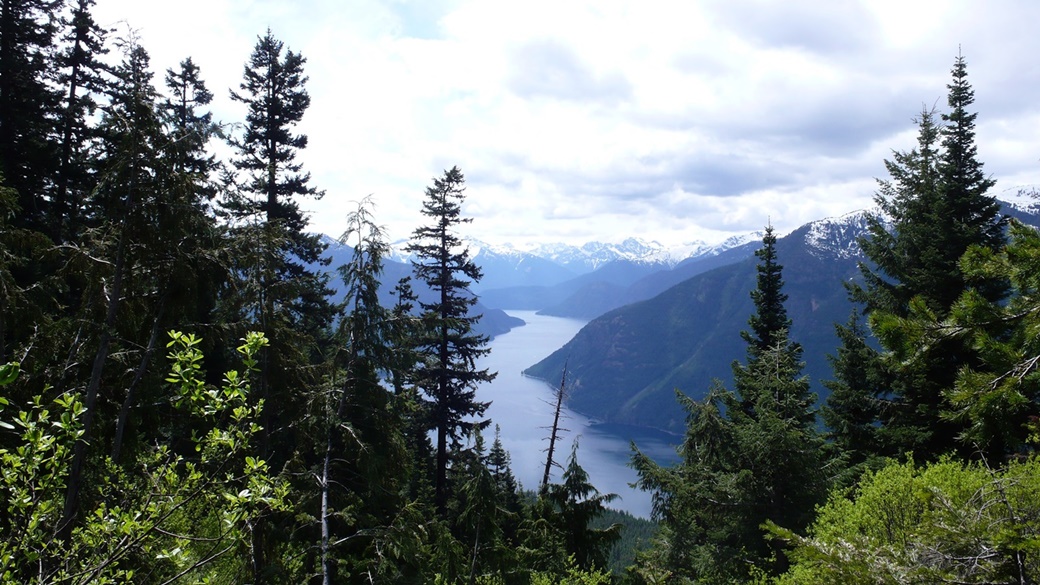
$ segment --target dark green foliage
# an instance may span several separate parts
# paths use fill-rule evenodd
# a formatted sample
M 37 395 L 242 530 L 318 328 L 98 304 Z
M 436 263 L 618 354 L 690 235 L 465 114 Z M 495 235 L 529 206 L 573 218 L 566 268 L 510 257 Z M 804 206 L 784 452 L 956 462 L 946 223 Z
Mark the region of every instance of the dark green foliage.
M 168 69 L 165 78 L 165 84 L 169 94 L 166 98 L 164 104 L 171 128 L 171 136 L 175 145 L 176 159 L 175 164 L 180 172 L 189 173 L 195 176 L 200 184 L 199 199 L 212 199 L 215 194 L 216 187 L 212 183 L 211 175 L 218 167 L 214 155 L 206 153 L 207 142 L 216 134 L 216 126 L 212 123 L 212 113 L 199 111 L 212 101 L 213 95 L 207 88 L 201 76 L 199 67 L 189 57 L 181 62 L 178 70 Z
M 754 257 L 758 258 L 756 288 L 750 292 L 755 311 L 748 321 L 751 331 L 741 331 L 741 337 L 748 346 L 748 360 L 752 359 L 776 345 L 776 337 L 780 331 L 790 331 L 791 323 L 784 304 L 789 298 L 783 291 L 782 265 L 777 260 L 776 243 L 777 239 L 770 224 L 766 228 L 761 248 L 755 251 Z
M 816 429 L 814 401 L 807 378 L 802 376 L 801 347 L 788 339 L 786 312 L 782 303 L 782 277 L 773 250 L 774 244 L 768 230 L 759 266 L 759 287 L 752 295 L 757 311 L 748 322 L 754 327 L 770 321 L 780 328 L 768 331 L 756 329 L 757 336 L 743 335 L 748 345 L 748 363 L 734 365 L 735 394 L 716 382 L 703 401 L 695 401 L 677 392 L 680 402 L 687 411 L 687 432 L 679 448 L 680 462 L 671 468 L 662 467 L 637 449 L 632 462 L 640 476 L 639 487 L 653 492 L 654 515 L 662 524 L 661 539 L 642 557 L 634 572 L 647 580 L 662 573 L 696 582 L 741 582 L 760 572 L 776 574 L 787 569 L 780 543 L 765 536 L 759 527 L 768 520 L 797 531 L 804 529 L 812 519 L 814 506 L 822 500 L 828 487 L 822 438 Z M 756 343 L 769 338 L 771 346 L 761 347 Z
M 55 309 L 47 298 L 39 299 L 40 287 L 28 287 L 19 282 L 19 277 L 34 263 L 47 256 L 46 252 L 52 244 L 42 233 L 12 225 L 18 213 L 17 194 L 5 184 L 4 179 L 0 175 L 0 363 L 5 363 L 14 357 L 14 352 L 20 349 L 19 342 L 30 338 L 35 328 L 44 327 L 55 316 L 46 309 Z
M 107 73 L 109 68 L 100 60 L 108 51 L 104 41 L 108 32 L 97 25 L 90 12 L 95 0 L 75 0 L 62 20 L 64 31 L 61 50 L 54 61 L 58 69 L 56 77 L 62 91 L 62 103 L 56 124 L 58 163 L 56 183 L 53 187 L 52 206 L 48 223 L 52 238 L 59 243 L 78 237 L 86 219 L 82 215 L 82 207 L 94 184 L 90 162 L 90 147 L 97 135 L 89 120 L 96 110 L 98 96 L 109 92 Z
M 325 583 L 355 580 L 378 565 L 371 534 L 373 530 L 390 524 L 401 505 L 402 485 L 409 474 L 401 424 L 391 395 L 381 384 L 380 374 L 392 367 L 390 358 L 397 334 L 392 313 L 380 304 L 378 292 L 384 258 L 389 250 L 382 229 L 373 222 L 370 201 L 364 200 L 347 218 L 348 228 L 341 238 L 343 242 L 352 241 L 354 254 L 351 261 L 338 269 L 347 291 L 341 306 L 334 361 L 339 371 L 329 384 L 320 386 L 313 402 L 318 410 L 313 416 L 314 443 L 324 446 L 312 475 L 317 478 L 318 498 L 313 499 L 320 536 L 319 572 Z
M 606 512 L 606 505 L 618 498 L 617 494 L 601 494 L 589 481 L 588 475 L 577 461 L 578 442 L 575 441 L 567 466 L 564 471 L 562 484 L 551 484 L 545 497 L 554 507 L 552 519 L 563 538 L 563 547 L 568 557 L 572 557 L 577 567 L 587 570 L 606 569 L 608 551 L 620 539 L 621 525 L 615 524 L 602 528 L 595 527 L 594 522 Z
M 878 351 L 871 345 L 859 311 L 853 308 L 846 325 L 835 325 L 841 344 L 836 354 L 828 357 L 834 372 L 834 379 L 823 383 L 831 392 L 821 410 L 821 417 L 828 430 L 826 436 L 832 443 L 836 452 L 843 458 L 843 463 L 850 471 L 847 479 L 854 480 L 867 462 L 873 459 L 880 450 L 879 407 L 880 398 L 887 390 L 888 386 L 879 362 Z
M 0 172 L 18 195 L 17 205 L 20 210 L 14 225 L 46 233 L 48 206 L 46 196 L 55 168 L 55 149 L 51 138 L 54 125 L 54 116 L 60 102 L 60 94 L 48 83 L 54 67 L 49 58 L 58 32 L 61 2 L 56 0 L 11 0 L 3 3 L 0 13 Z
M 658 533 L 658 524 L 648 519 L 634 516 L 627 512 L 608 508 L 590 524 L 590 528 L 601 530 L 616 525 L 620 526 L 620 539 L 610 548 L 607 560 L 607 567 L 610 573 L 620 577 L 635 561 L 637 554 L 647 549 Z
M 263 449 L 278 451 L 275 464 L 286 462 L 296 442 L 290 429 L 302 414 L 299 402 L 290 397 L 317 381 L 319 371 L 313 367 L 320 358 L 318 345 L 331 322 L 332 307 L 328 300 L 328 276 L 309 268 L 328 262 L 321 258 L 324 248 L 317 235 L 305 232 L 307 221 L 296 200 L 300 197 L 322 197 L 322 192 L 309 185 L 309 177 L 296 160 L 297 152 L 307 146 L 307 137 L 292 133 L 311 102 L 304 86 L 303 56 L 284 49 L 270 31 L 259 37 L 245 69 L 240 93 L 232 92 L 232 98 L 248 107 L 243 135 L 231 141 L 237 153 L 232 165 L 243 174 L 243 183 L 227 195 L 224 206 L 231 223 L 234 269 L 238 277 L 224 304 L 228 318 L 262 328 L 268 335 L 275 350 L 261 366 L 260 396 L 284 405 L 276 414 L 270 412 L 262 423 L 267 434 Z
M 945 124 L 937 127 L 933 112 L 923 111 L 918 121 L 918 148 L 897 154 L 886 165 L 892 180 L 882 181 L 875 199 L 884 215 L 870 217 L 870 236 L 860 243 L 870 263 L 861 266 L 865 284 L 852 290 L 855 299 L 865 304 L 872 328 L 889 354 L 884 358 L 891 381 L 877 414 L 883 425 L 881 453 L 898 456 L 910 450 L 923 459 L 933 458 L 953 448 L 964 426 L 943 417 L 945 390 L 953 386 L 957 371 L 976 362 L 976 351 L 955 338 L 940 340 L 921 351 L 905 343 L 908 332 L 898 324 L 917 307 L 943 320 L 964 291 L 973 290 L 991 302 L 1001 299 L 1007 287 L 1000 279 L 965 281 L 959 265 L 960 258 L 972 245 L 995 249 L 1003 243 L 1006 220 L 1000 216 L 998 202 L 986 193 L 994 182 L 984 176 L 974 143 L 974 114 L 966 111 L 973 101 L 973 93 L 966 79 L 964 59 L 957 57 L 947 100 L 952 111 L 941 116 Z M 960 445 L 966 454 L 974 450 L 971 445 Z
M 1038 273 L 1040 250 L 1040 240 L 1035 229 L 1015 222 L 1010 227 L 1011 242 L 999 251 L 981 246 L 972 247 L 962 260 L 962 268 L 968 282 L 1002 280 L 1010 284 L 1011 296 L 1003 301 L 990 301 L 981 291 L 970 289 L 964 292 L 944 319 L 921 303 L 912 303 L 910 314 L 901 320 L 891 317 L 879 321 L 883 335 L 896 330 L 900 337 L 900 355 L 907 355 L 909 360 L 926 359 L 935 349 L 957 343 L 970 347 L 977 352 L 977 359 L 961 367 L 952 385 L 944 389 L 942 417 L 962 425 L 958 439 L 998 461 L 1011 454 L 1021 454 L 1036 431 L 1036 418 L 1040 413 L 1040 390 L 1036 368 L 1040 349 L 1036 344 Z
M 427 188 L 422 212 L 432 223 L 414 230 L 413 240 L 407 249 L 419 259 L 413 263 L 415 277 L 424 282 L 437 295 L 433 301 L 419 303 L 423 313 L 424 325 L 421 337 L 415 341 L 415 349 L 424 358 L 417 364 L 415 383 L 429 399 L 430 423 L 436 431 L 436 462 L 435 491 L 439 510 L 444 511 L 448 496 L 449 441 L 452 450 L 459 450 L 462 439 L 475 429 L 486 428 L 488 421 L 473 421 L 484 413 L 488 404 L 475 400 L 476 384 L 493 380 L 496 374 L 475 368 L 475 360 L 487 353 L 488 337 L 472 332 L 473 325 L 480 317 L 470 315 L 469 310 L 477 301 L 467 288 L 481 278 L 481 271 L 471 260 L 456 231 L 458 225 L 472 220 L 461 217 L 461 205 L 464 199 L 464 178 L 458 167 L 453 167 Z

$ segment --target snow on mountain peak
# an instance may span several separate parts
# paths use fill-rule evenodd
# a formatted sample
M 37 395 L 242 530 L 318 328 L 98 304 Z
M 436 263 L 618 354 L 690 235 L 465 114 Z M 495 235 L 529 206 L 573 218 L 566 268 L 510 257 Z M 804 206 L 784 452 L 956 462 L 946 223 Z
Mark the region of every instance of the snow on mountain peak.
M 836 257 L 844 259 L 849 259 L 863 256 L 858 243 L 858 238 L 867 231 L 867 219 L 868 211 L 862 210 L 848 213 L 836 218 L 827 218 L 814 221 L 809 224 L 805 237 L 805 241 L 811 253 L 819 257 Z
M 470 238 L 464 239 L 464 245 L 468 248 L 471 258 L 508 258 L 520 263 L 526 258 L 535 257 L 548 260 L 579 273 L 589 272 L 611 262 L 620 261 L 661 266 L 671 268 L 686 259 L 708 255 L 716 255 L 733 247 L 761 238 L 761 232 L 734 236 L 718 244 L 709 244 L 703 241 L 695 241 L 674 245 L 664 245 L 657 241 L 649 241 L 632 236 L 619 242 L 588 242 L 580 246 L 561 243 L 545 243 L 520 247 L 509 244 L 491 244 Z M 406 263 L 414 259 L 414 255 L 406 251 L 409 240 L 398 240 L 391 244 L 390 260 Z

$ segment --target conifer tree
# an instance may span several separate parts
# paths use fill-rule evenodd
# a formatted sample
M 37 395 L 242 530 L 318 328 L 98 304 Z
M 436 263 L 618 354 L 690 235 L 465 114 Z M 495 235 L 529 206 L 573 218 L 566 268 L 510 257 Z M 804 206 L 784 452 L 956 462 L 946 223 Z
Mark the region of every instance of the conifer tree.
M 56 156 L 52 139 L 53 119 L 61 98 L 49 82 L 52 68 L 51 57 L 58 29 L 61 2 L 57 0 L 9 0 L 0 5 L 0 171 L 7 183 L 18 194 L 16 226 L 46 232 L 48 207 L 46 193 L 54 173 Z
M 475 361 L 487 353 L 488 337 L 472 332 L 479 317 L 469 314 L 477 299 L 467 288 L 482 277 L 481 269 L 474 264 L 456 231 L 458 226 L 472 220 L 461 216 L 461 206 L 465 197 L 463 173 L 455 166 L 427 188 L 422 213 L 431 220 L 430 225 L 417 228 L 407 249 L 418 257 L 413 263 L 413 273 L 435 293 L 430 302 L 419 301 L 425 319 L 424 336 L 417 341 L 418 352 L 424 356 L 416 373 L 416 384 L 429 399 L 430 423 L 436 432 L 435 494 L 438 510 L 444 514 L 448 498 L 449 441 L 451 450 L 461 449 L 463 440 L 472 430 L 486 428 L 490 421 L 473 421 L 484 413 L 489 403 L 476 401 L 475 392 L 478 383 L 494 380 L 495 374 L 485 369 L 476 369 Z
M 967 111 L 974 99 L 962 57 L 956 59 L 948 96 L 949 113 L 942 115 L 943 126 L 936 126 L 934 112 L 923 111 L 918 122 L 918 147 L 908 152 L 897 152 L 886 165 L 892 180 L 881 181 L 875 200 L 884 215 L 868 216 L 870 236 L 859 243 L 870 263 L 861 264 L 865 284 L 852 290 L 853 298 L 865 304 L 872 329 L 888 352 L 884 358 L 892 378 L 877 416 L 883 421 L 881 454 L 897 456 L 911 450 L 921 460 L 932 458 L 961 446 L 968 455 L 974 447 L 957 442 L 963 426 L 944 417 L 943 392 L 953 386 L 957 370 L 976 361 L 976 350 L 951 337 L 920 352 L 904 343 L 907 334 L 902 324 L 915 305 L 944 320 L 953 304 L 968 287 L 978 291 L 991 301 L 999 301 L 1007 287 L 1001 280 L 966 282 L 959 267 L 960 258 L 973 244 L 993 249 L 1003 244 L 1005 220 L 999 213 L 999 204 L 987 193 L 994 182 L 984 176 L 974 143 L 974 114 Z
M 734 363 L 734 393 L 716 382 L 701 402 L 678 395 L 687 413 L 687 432 L 679 448 L 680 462 L 667 469 L 636 450 L 633 460 L 642 488 L 653 492 L 655 517 L 661 521 L 663 539 L 655 545 L 659 551 L 643 560 L 664 559 L 666 569 L 676 577 L 699 582 L 741 582 L 754 570 L 777 574 L 787 568 L 778 543 L 767 539 L 760 528 L 767 519 L 797 531 L 806 528 L 815 506 L 826 495 L 827 479 L 824 474 L 823 441 L 815 427 L 814 395 L 810 390 L 808 379 L 802 375 L 801 346 L 788 340 L 789 320 L 783 305 L 782 270 L 777 260 L 772 229 L 767 229 L 760 258 L 758 288 L 751 294 L 757 311 L 749 320 L 753 333 L 743 332 L 747 345 L 747 364 Z
M 403 420 L 394 396 L 383 386 L 382 379 L 393 377 L 395 347 L 399 342 L 399 324 L 392 311 L 380 304 L 379 291 L 384 259 L 389 251 L 383 229 L 373 222 L 371 200 L 366 198 L 347 217 L 348 228 L 339 241 L 353 246 L 351 260 L 337 269 L 346 288 L 335 339 L 337 345 L 334 361 L 338 367 L 334 385 L 320 387 L 315 402 L 320 411 L 311 424 L 320 436 L 314 442 L 323 449 L 315 470 L 320 496 L 318 521 L 321 527 L 320 568 L 323 583 L 341 582 L 371 572 L 379 561 L 371 535 L 391 524 L 403 505 L 404 486 L 410 473 L 403 431 Z
M 604 529 L 593 528 L 592 522 L 605 513 L 607 504 L 617 499 L 617 494 L 602 494 L 590 483 L 588 474 L 577 461 L 578 443 L 575 439 L 567 466 L 564 471 L 561 484 L 551 484 L 545 497 L 554 505 L 555 511 L 553 520 L 563 537 L 564 550 L 568 557 L 572 556 L 578 568 L 588 570 L 606 568 L 609 549 L 620 537 L 621 525 L 614 524 Z
M 106 74 L 110 69 L 100 60 L 108 51 L 105 42 L 108 32 L 97 24 L 90 13 L 95 0 L 75 0 L 63 20 L 62 47 L 56 58 L 57 78 L 63 93 L 57 128 L 58 167 L 53 192 L 50 225 L 51 237 L 58 242 L 64 242 L 77 237 L 87 219 L 81 216 L 83 205 L 94 185 L 90 164 L 90 144 L 98 136 L 90 121 L 96 110 L 98 97 L 108 91 Z
M 799 363 L 801 355 L 801 345 L 789 341 L 788 335 L 791 325 L 785 306 L 787 296 L 783 291 L 782 265 L 778 261 L 776 249 L 776 238 L 771 225 L 766 227 L 762 247 L 754 253 L 758 259 L 756 288 L 750 292 L 755 311 L 748 319 L 749 331 L 742 331 L 741 336 L 746 343 L 747 363 L 742 365 L 738 362 L 733 363 L 735 389 L 741 400 L 741 407 L 747 415 L 753 415 L 760 388 L 753 370 L 766 352 L 787 351 L 793 363 Z
M 231 220 L 239 273 L 242 278 L 229 300 L 238 304 L 239 317 L 264 329 L 272 343 L 271 358 L 261 364 L 260 394 L 283 404 L 286 418 L 268 426 L 265 448 L 271 448 L 270 434 L 285 431 L 293 417 L 293 410 L 300 402 L 289 397 L 301 391 L 310 377 L 303 374 L 313 357 L 315 341 L 330 321 L 332 308 L 328 301 L 327 276 L 310 267 L 327 263 L 322 254 L 326 248 L 315 234 L 306 233 L 307 219 L 297 202 L 300 197 L 320 198 L 324 193 L 309 184 L 310 178 L 297 160 L 298 152 L 307 146 L 307 136 L 292 133 L 310 104 L 303 73 L 304 57 L 284 48 L 269 30 L 257 42 L 245 69 L 239 92 L 231 92 L 231 98 L 247 106 L 246 124 L 242 135 L 231 140 L 237 154 L 231 164 L 242 173 L 242 184 L 227 196 L 223 206 Z M 282 442 L 281 462 L 293 441 Z M 271 392 L 287 393 L 276 398 Z M 274 380 L 275 375 L 289 378 Z
M 131 38 L 126 41 L 123 60 L 115 69 L 116 83 L 101 124 L 101 155 L 99 161 L 99 184 L 88 204 L 89 215 L 104 219 L 85 244 L 87 258 L 105 258 L 104 262 L 93 262 L 88 276 L 95 284 L 85 290 L 84 318 L 97 322 L 97 330 L 87 332 L 94 341 L 91 355 L 82 357 L 91 364 L 85 385 L 82 439 L 77 442 L 71 468 L 61 530 L 67 537 L 77 510 L 89 446 L 100 446 L 95 421 L 106 403 L 123 402 L 117 391 L 128 388 L 130 396 L 149 370 L 158 333 L 165 324 L 163 304 L 174 287 L 171 259 L 178 253 L 179 238 L 185 233 L 199 228 L 182 204 L 192 193 L 168 165 L 169 141 L 160 115 L 147 52 Z M 117 353 L 123 358 L 139 355 L 134 367 L 110 368 L 110 356 Z M 156 371 L 150 382 L 156 383 L 161 379 Z M 187 220 L 189 228 L 178 222 Z
M 208 142 L 217 131 L 212 119 L 212 113 L 199 110 L 211 104 L 213 96 L 202 79 L 199 67 L 188 57 L 180 63 L 178 69 L 168 69 L 165 78 L 165 84 L 169 93 L 164 103 L 169 119 L 172 139 L 178 155 L 175 164 L 179 171 L 192 174 L 198 177 L 204 189 L 202 193 L 206 199 L 211 199 L 215 194 L 211 174 L 218 169 L 215 156 L 207 152 L 206 147 Z
M 825 406 L 821 408 L 822 419 L 828 429 L 827 436 L 840 456 L 844 458 L 843 462 L 851 471 L 849 479 L 854 480 L 864 463 L 872 459 L 880 451 L 878 422 L 880 415 L 879 405 L 880 397 L 888 388 L 883 371 L 880 367 L 878 352 L 868 343 L 866 331 L 860 312 L 854 308 L 847 323 L 843 325 L 836 324 L 835 329 L 841 343 L 836 354 L 828 356 L 834 373 L 834 379 L 822 382 L 830 392 Z
M 752 360 L 759 354 L 775 347 L 775 339 L 782 330 L 790 331 L 791 321 L 788 317 L 784 304 L 787 300 L 787 295 L 782 291 L 784 283 L 782 277 L 783 266 L 778 262 L 776 250 L 776 238 L 772 225 L 767 225 L 764 235 L 762 247 L 754 252 L 759 261 L 757 268 L 757 287 L 750 293 L 756 311 L 747 321 L 752 331 L 742 331 L 741 336 L 747 344 L 748 359 Z
M 329 299 L 328 276 L 320 269 L 329 263 L 319 235 L 306 232 L 308 221 L 299 204 L 300 197 L 321 198 L 324 193 L 313 186 L 298 159 L 299 152 L 307 146 L 307 137 L 293 132 L 310 104 L 303 67 L 306 59 L 288 49 L 269 30 L 259 38 L 245 66 L 240 91 L 230 93 L 233 100 L 245 105 L 247 112 L 242 135 L 230 139 L 236 154 L 231 163 L 240 174 L 240 181 L 226 195 L 223 208 L 229 219 L 234 279 L 221 304 L 233 330 L 260 329 L 269 337 L 271 349 L 260 363 L 257 384 L 258 398 L 278 407 L 263 409 L 259 455 L 281 470 L 307 442 L 299 422 L 305 417 L 304 396 L 316 387 L 321 377 L 333 309 Z M 289 579 L 277 555 L 276 525 L 272 519 L 258 519 L 251 559 L 254 580 L 261 582 Z M 289 519 L 281 517 L 280 529 L 288 530 Z
M 1010 284 L 1010 295 L 998 301 L 987 299 L 984 288 L 965 290 L 947 316 L 942 318 L 922 304 L 914 304 L 908 317 L 887 322 L 887 327 L 899 327 L 902 332 L 903 352 L 913 351 L 927 353 L 956 340 L 978 350 L 977 359 L 960 367 L 953 385 L 944 391 L 944 416 L 962 425 L 961 440 L 986 455 L 989 461 L 996 461 L 1030 452 L 1040 436 L 1040 374 L 1040 344 L 1037 340 L 1040 281 L 1040 238 L 1034 228 L 1013 221 L 1009 227 L 1010 242 L 997 252 L 985 246 L 972 246 L 962 259 L 961 265 L 967 283 L 1001 280 Z

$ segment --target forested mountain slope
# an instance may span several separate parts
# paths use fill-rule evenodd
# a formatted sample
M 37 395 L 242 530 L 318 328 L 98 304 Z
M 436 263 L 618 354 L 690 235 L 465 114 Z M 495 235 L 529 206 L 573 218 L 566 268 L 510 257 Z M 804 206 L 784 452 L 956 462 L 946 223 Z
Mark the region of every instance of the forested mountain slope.
M 654 427 L 674 431 L 682 430 L 684 413 L 674 398 L 676 388 L 696 399 L 704 395 L 714 377 L 729 383 L 732 361 L 744 359 L 744 344 L 738 332 L 745 329 L 752 305 L 749 293 L 755 286 L 755 261 L 754 257 L 692 277 L 650 299 L 621 307 L 592 320 L 566 345 L 524 373 L 553 382 L 567 364 L 571 407 L 601 420 Z M 853 305 L 847 298 L 844 283 L 859 276 L 857 263 L 863 259 L 855 242 L 865 228 L 862 214 L 851 214 L 841 218 L 822 220 L 803 226 L 777 242 L 777 252 L 784 269 L 789 314 L 793 322 L 791 338 L 804 346 L 805 374 L 809 375 L 816 393 L 823 391 L 822 381 L 833 377 L 827 357 L 839 345 L 833 324 L 845 322 Z M 1004 212 L 1034 226 L 1040 224 L 1035 208 L 1005 205 Z

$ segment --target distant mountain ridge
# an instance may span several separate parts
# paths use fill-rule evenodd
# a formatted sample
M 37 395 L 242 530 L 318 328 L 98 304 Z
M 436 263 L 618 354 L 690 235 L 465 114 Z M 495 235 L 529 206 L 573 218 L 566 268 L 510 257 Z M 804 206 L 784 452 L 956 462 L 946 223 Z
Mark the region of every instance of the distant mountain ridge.
M 353 258 L 354 248 L 326 235 L 322 235 L 322 240 L 327 246 L 326 255 L 330 260 L 328 267 L 314 267 L 327 272 L 330 276 L 330 286 L 334 292 L 334 302 L 341 302 L 346 293 L 342 279 L 338 271 L 339 267 L 348 263 Z M 478 303 L 470 312 L 474 315 L 483 315 L 474 328 L 477 333 L 493 337 L 507 332 L 511 329 L 525 324 L 523 320 L 510 316 L 500 309 L 488 307 L 480 303 L 478 297 Z M 379 293 L 380 301 L 384 306 L 391 307 L 397 302 L 391 292 L 401 279 L 412 275 L 412 267 L 410 263 L 403 263 L 388 259 L 383 262 L 383 271 Z M 430 302 L 434 301 L 434 293 L 423 284 L 413 279 L 412 284 L 414 292 L 421 301 Z
M 680 431 L 685 417 L 674 396 L 675 388 L 697 399 L 707 391 L 712 379 L 730 380 L 732 361 L 745 359 L 745 345 L 739 334 L 754 308 L 749 293 L 755 287 L 757 259 L 748 251 L 737 261 L 696 274 L 647 299 L 617 308 L 590 321 L 569 343 L 524 373 L 547 381 L 559 376 L 566 361 L 569 378 L 570 404 L 577 411 L 600 420 Z M 784 267 L 785 292 L 789 297 L 787 308 L 793 323 L 792 338 L 804 346 L 807 373 L 817 386 L 830 374 L 826 355 L 838 345 L 832 324 L 845 322 L 851 308 L 843 283 L 858 276 L 857 262 L 863 259 L 854 240 L 865 220 L 863 212 L 809 223 L 777 241 L 778 260 Z
M 740 336 L 754 308 L 749 295 L 755 286 L 757 258 L 747 258 L 697 274 L 646 300 L 622 306 L 592 319 L 572 340 L 544 360 L 524 370 L 526 374 L 555 384 L 566 363 L 569 380 L 570 406 L 581 413 L 600 420 L 678 431 L 683 428 L 684 413 L 674 398 L 676 388 L 697 399 L 709 389 L 712 379 L 732 380 L 731 362 L 745 359 L 746 347 Z M 823 400 L 822 381 L 833 377 L 827 356 L 834 354 L 839 344 L 833 324 L 846 322 L 853 305 L 848 299 L 845 283 L 861 278 L 857 263 L 864 260 L 856 239 L 867 232 L 866 212 L 861 211 L 808 223 L 777 241 L 777 255 L 783 270 L 788 313 L 792 321 L 791 338 L 804 346 L 805 373 Z M 1031 225 L 1040 226 L 1040 205 L 1005 205 L 1004 213 Z
M 714 244 L 697 241 L 668 246 L 639 238 L 628 238 L 620 242 L 588 242 L 580 246 L 560 243 L 539 244 L 520 247 L 509 244 L 495 245 L 470 238 L 462 239 L 473 259 L 484 270 L 484 279 L 477 285 L 478 290 L 528 285 L 551 286 L 568 279 L 590 273 L 613 264 L 651 267 L 655 269 L 669 269 L 693 258 L 713 256 L 733 247 L 741 245 L 756 238 L 754 233 L 729 238 L 725 241 Z M 407 264 L 415 258 L 406 249 L 408 240 L 393 242 L 390 259 Z M 510 270 L 528 276 L 524 278 L 507 275 Z

